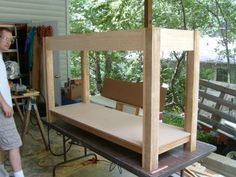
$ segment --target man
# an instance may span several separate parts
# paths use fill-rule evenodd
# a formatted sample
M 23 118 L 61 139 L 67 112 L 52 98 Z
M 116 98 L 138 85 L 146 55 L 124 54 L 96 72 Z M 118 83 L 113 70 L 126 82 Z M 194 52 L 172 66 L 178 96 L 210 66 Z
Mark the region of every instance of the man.
M 4 172 L 3 158 L 2 151 L 8 151 L 9 153 L 9 160 L 11 165 L 14 172 L 14 177 L 24 177 L 24 176 L 21 165 L 21 159 L 20 155 L 19 148 L 22 144 L 22 142 L 18 132 L 14 121 L 13 114 L 12 102 L 9 84 L 8 83 L 6 69 L 2 56 L 2 52 L 7 51 L 13 41 L 13 37 L 11 31 L 7 28 L 0 28 L 0 171 L 0 177 L 4 176 L 3 170 Z M 5 176 L 9 175 L 5 174 Z

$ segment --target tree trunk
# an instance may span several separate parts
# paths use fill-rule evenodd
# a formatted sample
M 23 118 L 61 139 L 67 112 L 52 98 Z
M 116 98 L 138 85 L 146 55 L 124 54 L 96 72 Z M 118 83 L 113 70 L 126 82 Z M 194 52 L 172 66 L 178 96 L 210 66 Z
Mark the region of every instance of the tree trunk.
M 105 78 L 110 78 L 110 76 L 112 69 L 112 59 L 108 54 L 106 51 L 105 56 Z
M 100 94 L 102 87 L 102 82 L 101 73 L 100 58 L 98 53 L 95 53 L 95 59 L 94 57 L 95 61 L 95 73 L 96 87 L 97 90 Z

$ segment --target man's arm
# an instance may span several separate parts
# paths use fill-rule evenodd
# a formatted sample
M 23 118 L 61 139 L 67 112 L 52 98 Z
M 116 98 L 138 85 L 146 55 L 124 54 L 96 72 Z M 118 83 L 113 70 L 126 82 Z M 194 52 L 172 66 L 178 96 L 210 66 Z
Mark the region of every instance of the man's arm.
M 6 117 L 12 117 L 13 115 L 13 111 L 12 107 L 9 106 L 6 102 L 1 93 L 0 94 L 0 106 L 2 109 Z

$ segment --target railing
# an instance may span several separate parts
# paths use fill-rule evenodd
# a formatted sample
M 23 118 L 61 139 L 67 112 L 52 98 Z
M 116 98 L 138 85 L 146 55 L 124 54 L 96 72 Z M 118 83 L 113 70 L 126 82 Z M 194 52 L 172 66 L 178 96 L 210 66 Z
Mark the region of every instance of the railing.
M 200 80 L 200 88 L 199 95 L 200 99 L 199 102 L 198 121 L 199 123 L 211 128 L 214 131 L 222 133 L 236 140 L 236 115 L 235 117 L 236 109 L 236 102 L 232 101 L 236 99 L 236 90 L 217 84 L 204 80 Z

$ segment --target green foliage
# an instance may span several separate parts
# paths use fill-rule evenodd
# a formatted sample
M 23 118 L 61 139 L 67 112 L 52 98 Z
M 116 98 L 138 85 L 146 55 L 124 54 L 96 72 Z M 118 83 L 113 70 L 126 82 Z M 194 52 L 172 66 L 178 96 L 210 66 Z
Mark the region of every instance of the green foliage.
M 201 68 L 200 71 L 200 78 L 203 79 L 209 80 L 213 80 L 215 73 L 215 71 L 211 68 Z
M 163 123 L 169 124 L 172 125 L 179 127 L 182 127 L 183 129 L 184 125 L 184 121 L 183 117 L 182 117 L 178 115 L 174 115 L 167 112 L 166 112 L 163 117 Z
M 206 132 L 202 130 L 198 130 L 197 133 L 197 139 L 204 142 L 216 145 L 217 144 L 216 139 L 216 137 L 210 133 L 208 132 Z
M 236 35 L 236 8 L 234 0 L 175 0 L 155 0 L 153 3 L 153 25 L 160 27 L 195 30 L 199 30 L 202 34 L 222 38 L 220 45 L 225 46 L 224 51 L 219 46 L 218 50 L 220 55 L 228 56 L 229 61 L 235 53 L 235 49 L 227 49 L 227 45 L 235 41 Z M 70 11 L 70 33 L 84 33 L 128 29 L 135 29 L 142 28 L 144 23 L 144 0 L 139 1 L 135 0 L 71 0 Z M 109 51 L 105 52 L 90 52 L 89 56 L 90 60 L 90 86 L 92 94 L 100 92 L 104 78 L 111 78 L 137 82 L 142 81 L 143 69 L 143 53 L 136 51 L 128 51 L 114 52 Z M 167 109 L 173 111 L 182 112 L 184 109 L 185 83 L 185 53 L 171 53 L 169 60 L 162 60 L 161 73 L 161 82 L 170 84 L 167 97 Z M 81 72 L 79 67 L 80 59 L 78 52 L 72 52 L 70 61 L 71 63 L 71 73 L 73 77 L 79 77 Z M 201 71 L 201 78 L 208 79 L 213 79 L 213 71 L 210 69 L 202 70 Z
M 178 79 L 174 82 L 173 87 L 169 87 L 168 90 L 166 100 L 167 105 L 166 103 L 165 109 L 169 111 L 182 112 L 183 110 L 184 101 L 185 89 L 185 68 L 185 64 L 182 64 L 180 67 L 178 75 Z M 165 83 L 169 85 L 171 85 L 171 81 L 173 76 L 174 71 L 175 73 L 176 60 L 166 59 L 165 60 L 161 60 L 161 83 Z
M 169 112 L 165 112 L 163 116 L 163 122 L 168 124 L 173 125 L 175 126 L 184 128 L 184 118 L 181 116 L 177 114 L 173 114 Z M 206 132 L 202 130 L 198 130 L 197 133 L 197 139 L 204 142 L 212 144 L 216 144 L 216 137 L 210 133 L 208 132 Z

